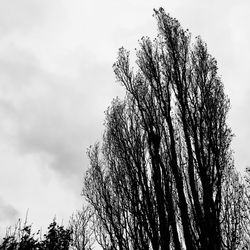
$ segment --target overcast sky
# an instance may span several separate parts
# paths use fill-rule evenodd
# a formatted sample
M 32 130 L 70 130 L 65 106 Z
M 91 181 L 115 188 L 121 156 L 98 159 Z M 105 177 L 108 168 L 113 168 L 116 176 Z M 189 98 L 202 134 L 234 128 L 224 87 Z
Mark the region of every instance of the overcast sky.
M 236 166 L 241 170 L 250 165 L 249 143 L 250 139 L 250 97 L 249 70 L 250 54 L 249 50 L 250 38 L 250 0 L 231 1 L 227 0 L 216 1 L 210 0 L 171 0 L 165 1 L 153 0 L 38 0 L 0 0 L 0 178 L 0 234 L 2 235 L 7 225 L 12 225 L 19 217 L 24 218 L 29 208 L 29 221 L 33 223 L 35 228 L 46 228 L 56 214 L 59 221 L 67 221 L 72 212 L 81 206 L 83 199 L 80 195 L 82 186 L 83 173 L 88 167 L 86 148 L 101 138 L 103 129 L 104 112 L 114 97 L 123 95 L 123 90 L 115 80 L 112 67 L 117 55 L 118 48 L 122 46 L 132 51 L 137 46 L 137 42 L 143 35 L 156 36 L 156 22 L 152 16 L 154 8 L 162 7 L 181 22 L 182 26 L 189 29 L 194 37 L 200 35 L 207 42 L 209 51 L 218 60 L 219 72 L 222 77 L 226 92 L 232 101 L 229 122 L 235 135 L 233 146 Z

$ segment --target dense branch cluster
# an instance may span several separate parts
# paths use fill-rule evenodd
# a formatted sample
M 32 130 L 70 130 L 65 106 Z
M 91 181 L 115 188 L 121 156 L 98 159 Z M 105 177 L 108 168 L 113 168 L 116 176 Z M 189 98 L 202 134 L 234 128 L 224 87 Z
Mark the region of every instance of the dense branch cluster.
M 124 100 L 115 99 L 106 113 L 105 130 L 102 145 L 97 144 L 89 149 L 90 167 L 86 175 L 83 192 L 92 207 L 94 214 L 96 239 L 104 249 L 155 249 L 199 250 L 232 249 L 244 247 L 247 229 L 244 223 L 248 213 L 246 201 L 244 184 L 234 169 L 230 145 L 232 134 L 226 123 L 229 101 L 224 92 L 223 85 L 217 74 L 217 62 L 207 51 L 207 46 L 198 36 L 192 44 L 190 33 L 182 28 L 177 20 L 167 15 L 161 7 L 155 11 L 159 33 L 156 39 L 152 41 L 146 37 L 141 38 L 135 68 L 130 67 L 129 54 L 124 48 L 120 49 L 114 69 L 117 79 L 126 89 L 126 96 Z

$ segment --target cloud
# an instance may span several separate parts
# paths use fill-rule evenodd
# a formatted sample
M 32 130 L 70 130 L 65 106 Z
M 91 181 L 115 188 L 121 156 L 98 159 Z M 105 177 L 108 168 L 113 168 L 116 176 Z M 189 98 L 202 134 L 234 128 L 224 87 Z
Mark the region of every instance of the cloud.
M 0 223 L 15 223 L 17 220 L 19 216 L 19 212 L 18 211 L 15 207 L 10 204 L 6 203 L 4 199 L 1 196 L 0 198 Z
M 52 219 L 55 213 L 60 219 L 70 214 L 83 200 L 80 196 L 82 184 L 82 175 L 88 164 L 86 157 L 86 148 L 101 137 L 102 124 L 104 117 L 104 111 L 115 94 L 115 89 L 108 87 L 114 84 L 111 66 L 101 63 L 94 63 L 88 53 L 81 52 L 85 60 L 80 60 L 78 55 L 71 62 L 76 66 L 74 76 L 61 75 L 48 71 L 42 67 L 37 57 L 29 51 L 16 46 L 6 47 L 5 52 L 0 54 L 0 134 L 1 140 L 0 144 L 1 160 L 2 164 L 1 175 L 5 177 L 1 184 L 1 195 L 20 210 L 23 218 L 26 210 L 30 209 L 30 220 L 38 225 L 45 227 L 48 220 Z M 4 225 L 9 225 L 15 222 L 7 221 Z M 65 200 L 70 203 L 65 205 Z
M 29 32 L 42 23 L 44 19 L 44 15 L 46 11 L 46 4 L 44 4 L 44 1 L 30 0 L 25 0 L 21 1 L 15 0 L 10 1 L 2 1 L 0 11 L 0 32 L 2 37 L 8 34 L 12 33 L 21 32 L 25 32 L 23 33 Z
M 50 72 L 41 67 L 37 58 L 29 52 L 14 46 L 2 53 L 0 61 L 0 105 L 0 116 L 3 122 L 1 125 L 1 133 L 4 138 L 6 143 L 11 143 L 20 155 L 33 154 L 38 155 L 41 161 L 47 161 L 51 169 L 64 179 L 70 179 L 73 183 L 77 177 L 79 182 L 82 169 L 87 167 L 87 162 L 85 153 L 87 147 L 101 137 L 101 130 L 104 117 L 104 111 L 109 104 L 116 91 L 111 66 L 103 63 L 94 63 L 88 53 L 81 52 L 84 59 L 79 59 L 79 56 L 75 56 L 75 70 L 77 73 L 71 77 L 59 75 Z M 110 88 L 111 83 L 115 88 Z

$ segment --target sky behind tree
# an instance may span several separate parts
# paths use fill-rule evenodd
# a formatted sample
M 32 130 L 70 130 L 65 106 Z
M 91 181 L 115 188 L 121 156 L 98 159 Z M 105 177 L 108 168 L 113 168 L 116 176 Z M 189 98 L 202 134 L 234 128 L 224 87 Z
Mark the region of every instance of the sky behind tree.
M 173 0 L 166 1 L 154 0 L 110 0 L 106 1 L 96 0 L 51 1 L 47 0 L 16 0 L 0 2 L 0 164 L 0 234 L 4 234 L 6 225 L 13 225 L 19 217 L 24 218 L 29 208 L 29 220 L 36 228 L 47 227 L 56 214 L 59 221 L 66 221 L 73 211 L 81 206 L 83 199 L 80 195 L 82 186 L 83 174 L 88 166 L 86 151 L 89 145 L 102 138 L 104 113 L 114 97 L 124 95 L 123 89 L 115 80 L 112 65 L 116 59 L 118 48 L 122 46 L 131 51 L 132 59 L 134 58 L 134 48 L 138 47 L 138 40 L 143 36 L 155 37 L 156 33 L 156 21 L 152 16 L 154 8 L 162 7 L 174 17 L 178 19 L 184 28 L 188 28 L 194 37 L 200 35 L 207 44 L 209 52 L 217 59 L 220 74 L 225 86 L 225 92 L 229 95 L 232 107 L 229 116 L 229 123 L 235 135 L 233 146 L 236 167 L 241 170 L 250 165 L 250 155 L 248 151 L 248 143 L 250 139 L 250 118 L 249 114 L 250 100 L 250 89 L 248 73 L 250 54 L 249 50 L 250 32 L 248 27 L 250 14 L 250 4 L 248 0 L 232 1 L 203 1 L 193 0 L 189 1 Z

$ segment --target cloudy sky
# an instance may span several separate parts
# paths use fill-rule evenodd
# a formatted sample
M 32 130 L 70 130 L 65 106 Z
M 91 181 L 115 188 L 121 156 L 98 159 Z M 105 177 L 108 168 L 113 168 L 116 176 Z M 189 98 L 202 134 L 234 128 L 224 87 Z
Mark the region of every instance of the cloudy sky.
M 103 131 L 104 112 L 114 97 L 123 95 L 123 91 L 115 79 L 112 69 L 112 65 L 116 58 L 118 48 L 122 46 L 131 50 L 137 47 L 137 40 L 144 35 L 154 36 L 156 31 L 156 22 L 152 16 L 154 8 L 162 7 L 181 22 L 183 26 L 191 31 L 194 37 L 200 34 L 207 43 L 210 53 L 217 58 L 221 75 L 232 104 L 229 121 L 235 135 L 233 143 L 236 165 L 240 170 L 250 165 L 250 154 L 248 149 L 250 138 L 250 86 L 249 82 L 250 40 L 250 4 L 248 0 L 233 1 L 229 0 L 191 0 L 187 1 L 177 0 L 161 1 L 156 0 L 0 0 L 0 179 L 0 234 L 3 234 L 7 225 L 12 225 L 19 217 L 24 218 L 29 208 L 29 221 L 33 223 L 35 228 L 46 227 L 56 214 L 59 221 L 66 221 L 74 210 L 81 207 L 83 199 L 80 195 L 82 186 L 83 173 L 88 166 L 86 148 L 100 139 Z

